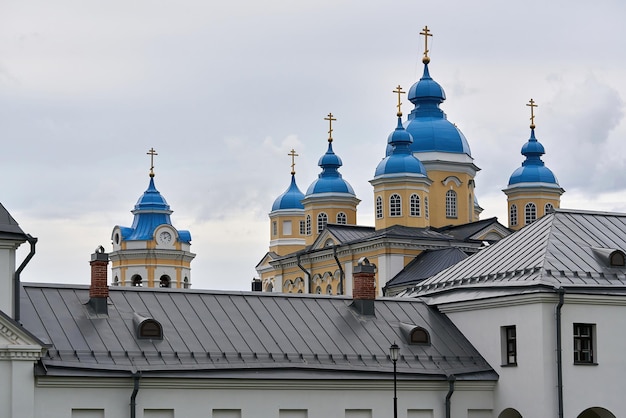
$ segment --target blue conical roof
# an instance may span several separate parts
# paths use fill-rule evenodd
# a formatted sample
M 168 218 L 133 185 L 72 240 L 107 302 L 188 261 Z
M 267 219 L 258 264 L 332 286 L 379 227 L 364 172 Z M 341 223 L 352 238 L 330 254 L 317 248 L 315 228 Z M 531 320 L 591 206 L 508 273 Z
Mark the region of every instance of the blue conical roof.
M 547 167 L 541 159 L 541 157 L 545 152 L 543 145 L 536 139 L 535 135 L 534 128 L 531 128 L 531 134 L 529 140 L 523 146 L 521 152 L 526 158 L 521 167 L 514 171 L 509 180 L 509 186 L 521 183 L 539 183 L 552 184 L 556 187 L 559 187 L 557 179 L 551 170 Z
M 334 153 L 331 140 L 329 140 L 328 149 L 326 153 L 319 160 L 318 165 L 322 168 L 322 172 L 318 175 L 318 179 L 311 184 L 307 190 L 306 196 L 321 193 L 345 193 L 355 195 L 353 188 L 348 182 L 344 180 L 338 170 L 338 168 L 342 166 L 342 162 L 339 156 Z
M 443 89 L 430 75 L 428 65 L 425 63 L 422 78 L 410 88 L 408 98 L 416 106 L 409 115 L 406 125 L 406 129 L 413 137 L 414 142 L 411 146 L 412 152 L 436 152 L 459 153 L 471 155 L 471 151 L 468 143 L 461 131 L 448 121 L 446 115 L 438 106 L 447 98 Z M 387 155 L 391 154 L 391 146 L 387 147 Z
M 397 127 L 388 137 L 388 143 L 391 148 L 390 154 L 379 163 L 375 172 L 375 177 L 396 174 L 408 174 L 426 176 L 426 170 L 418 158 L 416 158 L 411 150 L 411 145 L 413 141 L 412 135 L 406 131 L 402 124 L 401 118 L 399 115 Z
M 299 189 L 296 183 L 295 176 L 294 172 L 291 177 L 291 181 L 290 185 L 284 193 L 277 197 L 272 206 L 272 211 L 288 209 L 305 209 L 301 202 L 304 197 L 304 195 Z

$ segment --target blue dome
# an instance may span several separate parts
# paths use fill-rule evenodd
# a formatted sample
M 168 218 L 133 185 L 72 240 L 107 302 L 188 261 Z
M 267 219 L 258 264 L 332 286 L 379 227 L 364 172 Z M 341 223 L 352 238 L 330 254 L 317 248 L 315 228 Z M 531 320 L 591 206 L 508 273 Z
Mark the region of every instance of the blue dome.
M 345 193 L 355 195 L 353 188 L 348 182 L 344 180 L 338 170 L 338 168 L 342 166 L 342 160 L 333 152 L 331 140 L 329 141 L 328 150 L 319 160 L 318 165 L 322 168 L 322 172 L 318 175 L 318 179 L 311 184 L 307 190 L 306 196 L 321 193 Z
M 438 106 L 446 99 L 444 89 L 430 77 L 428 64 L 424 64 L 424 70 L 422 78 L 410 88 L 408 98 L 416 106 L 409 115 L 406 125 L 406 129 L 413 137 L 412 152 L 436 152 L 459 153 L 471 155 L 471 151 L 468 143 L 461 131 L 448 121 L 445 114 Z M 391 149 L 388 145 L 387 156 L 391 154 Z
M 157 227 L 165 224 L 172 225 L 170 218 L 171 210 L 165 199 L 156 188 L 154 183 L 154 179 L 151 175 L 148 188 L 138 200 L 132 212 L 134 216 L 132 227 L 120 227 L 123 239 L 129 241 L 135 240 L 142 241 L 153 239 L 154 232 Z M 187 231 L 182 230 L 178 232 L 178 241 L 188 243 L 191 241 L 191 234 Z
M 391 148 L 391 153 L 378 164 L 375 173 L 375 177 L 393 174 L 418 174 L 426 177 L 426 171 L 419 159 L 414 156 L 410 148 L 413 141 L 411 134 L 406 131 L 402 125 L 401 118 L 398 116 L 398 124 L 395 130 L 389 136 L 388 143 Z
M 277 198 L 274 202 L 272 206 L 272 211 L 280 210 L 285 209 L 305 209 L 301 202 L 304 197 L 304 195 L 299 189 L 296 184 L 295 178 L 295 174 L 292 174 L 291 181 L 290 185 L 286 191 Z
M 551 170 L 545 166 L 544 162 L 540 158 L 545 152 L 543 145 L 536 140 L 535 136 L 534 129 L 531 129 L 531 135 L 529 140 L 522 148 L 521 152 L 526 158 L 521 167 L 517 168 L 510 177 L 508 186 L 521 183 L 546 183 L 553 184 L 558 188 L 558 182 L 555 176 Z

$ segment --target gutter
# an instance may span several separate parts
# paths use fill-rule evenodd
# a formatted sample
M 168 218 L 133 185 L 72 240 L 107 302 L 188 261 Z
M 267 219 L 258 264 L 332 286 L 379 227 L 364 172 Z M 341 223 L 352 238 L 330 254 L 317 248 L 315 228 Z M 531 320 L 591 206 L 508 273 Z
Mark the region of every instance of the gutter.
M 455 386 L 455 382 L 456 378 L 453 374 L 448 376 L 449 389 L 445 399 L 445 406 L 446 418 L 451 418 L 451 397 L 454 392 Z
M 21 314 L 20 313 L 20 293 L 21 289 L 20 278 L 21 273 L 30 261 L 35 254 L 35 246 L 39 238 L 32 237 L 30 234 L 26 234 L 26 238 L 30 245 L 30 251 L 24 260 L 15 272 L 14 277 L 14 320 L 19 323 Z
M 337 294 L 339 295 L 343 295 L 345 293 L 344 288 L 344 280 L 345 274 L 342 266 L 338 258 L 337 253 L 337 246 L 333 246 L 333 256 L 338 267 L 340 271 L 340 278 L 338 290 Z
M 300 253 L 298 253 L 296 254 L 297 260 L 297 264 L 300 269 L 306 274 L 307 278 L 307 284 L 308 290 L 307 288 L 307 293 L 311 293 L 311 284 L 312 286 L 311 280 L 311 276 L 310 272 L 305 269 L 302 265 L 300 259 Z
M 136 373 L 132 373 L 133 381 L 133 391 L 130 398 L 130 418 L 136 418 L 136 399 L 139 389 L 139 380 L 141 376 L 141 372 L 134 372 Z
M 556 333 L 557 367 L 557 385 L 558 407 L 558 418 L 564 418 L 563 393 L 562 359 L 562 350 L 561 311 L 564 304 L 564 299 L 565 289 L 560 286 L 557 290 L 559 301 L 556 307 Z

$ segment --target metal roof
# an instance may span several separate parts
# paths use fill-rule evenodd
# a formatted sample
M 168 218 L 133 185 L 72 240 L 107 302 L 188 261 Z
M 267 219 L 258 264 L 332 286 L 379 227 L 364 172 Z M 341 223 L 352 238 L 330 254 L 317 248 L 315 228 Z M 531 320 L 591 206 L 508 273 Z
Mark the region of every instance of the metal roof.
M 26 240 L 26 235 L 15 220 L 0 202 L 0 238 Z
M 43 359 L 42 373 L 64 375 L 120 374 L 138 371 L 176 376 L 238 376 L 247 375 L 254 378 L 282 378 L 286 374 L 306 376 L 310 373 L 332 374 L 333 378 L 381 378 L 380 373 L 391 373 L 393 364 L 388 357 L 389 346 L 395 341 L 400 345 L 402 356 L 398 362 L 398 373 L 407 378 L 437 380 L 453 374 L 462 379 L 494 380 L 498 377 L 480 354 L 448 319 L 418 299 L 380 299 L 375 301 L 376 316 L 363 316 L 350 307 L 351 299 L 337 296 L 272 294 L 256 292 L 235 292 L 134 288 L 111 288 L 107 316 L 95 316 L 87 309 L 88 286 L 70 285 L 24 284 L 21 301 L 23 325 L 40 339 L 51 345 Z M 162 340 L 137 339 L 133 318 L 136 314 L 161 322 L 164 336 Z M 423 327 L 430 333 L 431 345 L 410 345 L 405 338 L 406 325 Z
M 558 209 L 553 212 L 431 278 L 421 283 L 405 295 L 428 295 L 460 289 L 469 289 L 544 286 L 552 288 L 564 287 L 569 288 L 610 288 L 623 290 L 626 285 L 626 267 L 612 267 L 598 254 L 603 251 L 626 251 L 626 214 L 568 210 Z
M 457 239 L 467 241 L 465 240 L 477 239 L 476 237 L 483 234 L 491 229 L 495 229 L 507 235 L 509 235 L 511 231 L 506 227 L 498 222 L 497 217 L 493 217 L 482 220 L 459 225 L 453 225 L 437 228 L 436 229 L 437 231 L 451 236 Z

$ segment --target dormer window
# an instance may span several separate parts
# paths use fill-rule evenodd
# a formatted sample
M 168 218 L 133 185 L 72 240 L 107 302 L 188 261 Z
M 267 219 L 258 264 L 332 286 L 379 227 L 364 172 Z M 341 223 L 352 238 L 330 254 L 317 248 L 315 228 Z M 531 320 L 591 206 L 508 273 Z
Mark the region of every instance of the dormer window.
M 400 329 L 405 337 L 409 344 L 423 344 L 430 345 L 430 336 L 428 332 L 425 328 L 415 325 L 400 323 Z
M 144 316 L 134 312 L 133 317 L 133 322 L 135 326 L 137 338 L 142 339 L 163 340 L 163 333 L 161 324 L 157 321 L 155 319 Z
M 626 256 L 624 252 L 618 249 L 602 248 L 596 247 L 592 247 L 592 251 L 598 259 L 600 261 L 607 267 L 616 268 L 622 268 L 626 266 Z
M 626 263 L 626 258 L 623 252 L 622 252 L 618 250 L 612 253 L 610 257 L 610 266 L 613 267 L 624 267 Z

